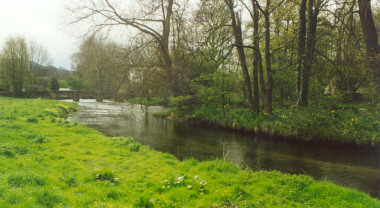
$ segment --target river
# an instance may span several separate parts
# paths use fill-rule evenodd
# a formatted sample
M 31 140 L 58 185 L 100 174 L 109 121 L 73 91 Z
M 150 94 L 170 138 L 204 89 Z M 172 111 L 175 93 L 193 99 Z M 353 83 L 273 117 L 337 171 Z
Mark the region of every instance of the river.
M 353 188 L 368 193 L 372 196 L 380 199 L 380 151 L 355 150 L 351 148 L 318 146 L 296 143 L 265 136 L 257 136 L 250 134 L 240 133 L 198 125 L 193 125 L 183 122 L 174 121 L 164 118 L 155 118 L 151 114 L 165 109 L 159 106 L 144 106 L 133 104 L 106 101 L 102 103 L 98 103 L 93 100 L 82 100 L 78 103 L 81 110 L 75 114 L 68 117 L 68 121 L 76 121 L 97 130 L 110 137 L 125 136 L 131 136 L 141 143 L 148 146 L 152 149 L 173 154 L 180 160 L 193 157 L 199 160 L 208 160 L 218 158 L 224 158 L 237 164 L 242 167 L 248 167 L 254 170 L 277 170 L 285 173 L 309 175 L 318 180 L 327 180 L 343 186 Z

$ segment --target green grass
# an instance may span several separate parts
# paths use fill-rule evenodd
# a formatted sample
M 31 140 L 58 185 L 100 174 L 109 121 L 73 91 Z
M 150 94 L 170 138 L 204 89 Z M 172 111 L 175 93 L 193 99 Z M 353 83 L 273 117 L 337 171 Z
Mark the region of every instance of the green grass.
M 275 109 L 272 115 L 268 115 L 264 113 L 250 113 L 248 108 L 225 107 L 225 116 L 224 118 L 221 106 L 208 107 L 204 106 L 185 112 L 176 108 L 172 110 L 173 114 L 179 117 L 182 117 L 200 120 L 228 128 L 259 133 L 264 133 L 283 136 L 291 139 L 311 141 L 336 143 L 340 144 L 369 145 L 375 146 L 380 144 L 380 116 L 378 111 L 375 107 L 368 105 L 342 105 L 337 107 L 329 108 L 312 107 L 305 109 L 294 108 L 282 109 Z
M 150 99 L 137 97 L 135 98 L 129 99 L 127 102 L 134 104 L 152 105 L 164 105 L 164 106 L 166 105 L 166 101 L 162 98 L 158 97 L 148 98 Z
M 65 103 L 52 100 L 0 98 L 0 207 L 230 207 L 234 205 L 241 207 L 380 207 L 380 201 L 360 192 L 338 186 L 326 181 L 315 181 L 309 176 L 284 174 L 277 172 L 242 170 L 232 163 L 219 160 L 202 162 L 191 159 L 181 162 L 172 155 L 151 150 L 137 143 L 131 138 L 108 138 L 97 131 L 78 124 L 65 121 L 64 116 L 78 109 L 75 103 Z M 33 118 L 33 123 L 27 120 Z

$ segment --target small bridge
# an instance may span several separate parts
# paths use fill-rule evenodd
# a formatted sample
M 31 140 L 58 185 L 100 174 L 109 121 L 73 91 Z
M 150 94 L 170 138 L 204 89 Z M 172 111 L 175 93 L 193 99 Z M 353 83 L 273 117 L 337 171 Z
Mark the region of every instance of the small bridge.
M 103 102 L 104 99 L 108 99 L 113 100 L 117 102 L 122 102 L 125 100 L 135 97 L 135 95 L 128 94 L 122 93 L 111 93 L 92 91 L 37 91 L 33 92 L 22 92 L 21 94 L 17 95 L 13 92 L 0 92 L 0 96 L 15 97 L 32 98 L 36 98 L 40 97 L 45 98 L 61 100 L 66 99 L 72 99 L 77 102 L 81 99 L 96 99 L 97 102 Z

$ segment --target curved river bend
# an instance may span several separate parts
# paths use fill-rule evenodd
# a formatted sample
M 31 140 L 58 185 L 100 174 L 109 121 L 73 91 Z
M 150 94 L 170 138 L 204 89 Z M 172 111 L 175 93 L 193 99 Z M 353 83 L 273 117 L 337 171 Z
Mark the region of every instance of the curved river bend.
M 294 174 L 307 174 L 319 180 L 326 179 L 340 185 L 360 190 L 380 199 L 380 151 L 375 152 L 362 151 L 333 147 L 318 147 L 279 140 L 267 137 L 234 132 L 218 129 L 196 126 L 163 118 L 156 118 L 152 116 L 152 112 L 163 111 L 164 107 L 154 106 L 144 106 L 132 104 L 111 102 L 98 103 L 93 100 L 82 100 L 78 103 L 82 110 L 68 118 L 69 121 L 76 121 L 98 130 L 108 136 L 131 136 L 141 143 L 159 151 L 171 153 L 181 160 L 192 157 L 201 160 L 207 160 L 225 157 L 229 160 L 243 167 L 249 167 L 255 170 L 274 170 Z

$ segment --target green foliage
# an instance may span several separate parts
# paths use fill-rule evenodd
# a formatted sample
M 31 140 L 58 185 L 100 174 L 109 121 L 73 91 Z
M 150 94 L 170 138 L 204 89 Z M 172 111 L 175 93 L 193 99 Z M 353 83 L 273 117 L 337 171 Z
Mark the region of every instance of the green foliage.
M 117 138 L 113 138 L 113 139 L 117 145 L 118 146 L 122 146 L 126 147 L 131 151 L 135 152 L 139 152 L 142 145 L 134 140 L 132 137 L 115 137 Z
M 46 137 L 43 135 L 37 135 L 33 141 L 36 143 L 42 144 L 43 143 L 47 143 Z
M 205 187 L 207 183 L 207 180 L 200 180 L 198 176 L 196 176 L 198 175 L 194 176 L 193 181 L 194 181 L 193 185 L 189 185 L 186 187 L 190 189 L 194 189 L 200 194 L 204 194 L 205 192 Z
M 60 87 L 58 81 L 59 80 L 55 77 L 54 76 L 51 80 L 50 85 L 50 89 L 54 91 L 57 91 Z
M 135 142 L 133 143 L 129 145 L 128 144 L 128 149 L 131 151 L 135 152 L 139 152 L 141 147 L 141 144 L 137 142 Z
M 85 90 L 86 88 L 84 81 L 78 77 L 75 76 L 71 76 L 65 80 L 68 85 L 71 88 L 69 89 L 76 90 Z
M 176 106 L 177 109 L 182 112 L 190 112 L 199 107 L 200 103 L 199 99 L 197 96 L 193 96 L 190 95 L 186 96 L 181 96 L 173 98 L 170 99 L 170 106 Z
M 164 98 L 154 97 L 150 98 L 134 97 L 136 98 L 129 99 L 128 102 L 134 104 L 153 105 L 166 105 L 166 102 Z
M 59 80 L 58 78 L 58 84 L 59 88 L 57 89 L 62 88 L 70 88 L 70 87 L 66 81 L 67 80 Z
M 26 87 L 27 76 L 28 77 L 29 58 L 28 47 L 25 38 L 21 37 L 11 37 L 6 40 L 0 53 L 0 82 L 3 88 L 14 91 L 19 96 Z
M 302 108 L 276 109 L 271 116 L 264 113 L 256 114 L 251 114 L 248 109 L 226 106 L 224 118 L 221 108 L 209 107 L 204 105 L 199 108 L 192 111 L 182 111 L 181 108 L 175 108 L 172 112 L 181 117 L 185 116 L 201 120 L 228 128 L 253 132 L 259 132 L 274 135 L 279 135 L 294 139 L 307 140 L 312 140 L 322 142 L 333 142 L 343 144 L 376 145 L 380 145 L 380 117 L 379 113 L 371 103 L 353 104 L 343 104 L 341 96 L 328 96 L 316 103 L 312 103 L 309 108 Z
M 68 186 L 73 187 L 75 187 L 77 184 L 77 175 L 71 174 L 65 174 L 65 175 L 61 177 L 61 181 L 65 182 Z
M 234 205 L 241 207 L 305 207 L 380 207 L 380 201 L 358 191 L 340 187 L 325 181 L 315 181 L 309 176 L 284 174 L 273 171 L 262 171 L 242 170 L 234 164 L 222 160 L 199 162 L 192 158 L 181 162 L 172 155 L 151 150 L 142 145 L 139 152 L 129 151 L 128 146 L 136 143 L 131 137 L 121 138 L 109 138 L 95 130 L 79 125 L 74 126 L 70 124 L 61 125 L 57 122 L 50 122 L 61 118 L 45 113 L 45 109 L 55 110 L 62 117 L 60 104 L 73 109 L 77 108 L 76 103 L 65 103 L 52 100 L 0 98 L 1 107 L 5 113 L 0 135 L 0 151 L 9 150 L 13 152 L 12 158 L 0 153 L 0 207 L 166 207 L 226 207 Z M 39 135 L 47 135 L 49 142 L 41 145 L 31 141 Z M 35 118 L 42 114 L 45 120 L 39 119 L 38 125 L 26 122 L 26 118 Z
M 95 180 L 100 181 L 101 181 L 118 182 L 119 180 L 119 179 L 115 177 L 114 172 L 113 170 L 109 170 L 103 169 L 98 171 L 94 174 L 94 176 Z

